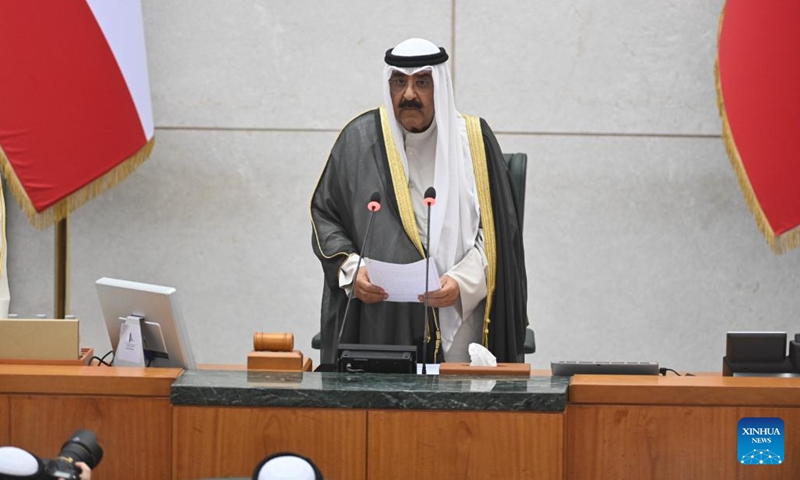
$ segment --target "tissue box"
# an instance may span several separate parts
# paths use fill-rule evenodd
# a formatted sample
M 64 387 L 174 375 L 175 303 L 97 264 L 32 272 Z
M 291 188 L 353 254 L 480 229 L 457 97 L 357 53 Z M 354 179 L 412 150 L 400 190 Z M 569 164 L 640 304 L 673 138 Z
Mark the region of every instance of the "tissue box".
M 468 363 L 446 363 L 440 364 L 439 371 L 440 375 L 509 375 L 530 376 L 531 372 L 531 365 L 526 363 L 498 363 L 496 367 L 484 366 L 472 366 Z

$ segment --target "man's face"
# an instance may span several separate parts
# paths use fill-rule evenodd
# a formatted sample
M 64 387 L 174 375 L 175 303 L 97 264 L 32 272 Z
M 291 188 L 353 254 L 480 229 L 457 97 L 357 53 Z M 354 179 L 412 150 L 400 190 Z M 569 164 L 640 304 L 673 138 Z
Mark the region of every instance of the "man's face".
M 406 130 L 413 132 L 423 132 L 431 125 L 435 114 L 434 105 L 434 88 L 432 76 L 430 71 L 423 71 L 413 75 L 406 75 L 395 70 L 389 80 L 391 97 L 396 118 Z

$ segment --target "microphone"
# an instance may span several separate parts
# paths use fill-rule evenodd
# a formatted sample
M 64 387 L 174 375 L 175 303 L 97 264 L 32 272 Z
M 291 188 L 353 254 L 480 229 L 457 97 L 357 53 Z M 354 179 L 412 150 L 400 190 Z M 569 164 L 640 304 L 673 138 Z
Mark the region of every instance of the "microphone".
M 334 344 L 334 358 L 338 357 L 338 350 L 346 323 L 347 317 L 353 296 L 360 266 L 363 259 L 366 255 L 367 247 L 367 241 L 374 213 L 380 210 L 381 206 L 381 194 L 376 190 L 371 196 L 366 208 L 370 211 L 366 231 L 362 243 L 362 253 L 359 257 L 351 289 L 348 295 L 348 298 L 340 329 Z
M 434 188 L 435 187 L 430 187 L 425 191 L 424 196 L 423 203 L 429 207 L 433 205 L 435 205 L 436 192 Z
M 434 187 L 429 187 L 425 192 L 423 202 L 427 207 L 426 252 L 425 290 L 424 295 L 425 323 L 423 342 L 423 357 L 422 374 L 426 376 L 427 372 L 426 366 L 427 362 L 427 350 L 426 339 L 430 336 L 429 327 L 429 310 L 428 301 L 429 279 L 430 245 L 430 219 L 431 207 L 435 204 L 436 192 Z

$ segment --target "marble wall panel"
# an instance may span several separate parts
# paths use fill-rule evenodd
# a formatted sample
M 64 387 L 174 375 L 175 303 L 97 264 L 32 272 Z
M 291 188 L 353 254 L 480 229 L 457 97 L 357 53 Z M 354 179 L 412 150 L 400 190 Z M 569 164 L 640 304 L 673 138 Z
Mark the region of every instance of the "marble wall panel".
M 242 363 L 251 347 L 254 331 L 295 332 L 297 348 L 309 351 L 311 337 L 318 331 L 319 303 L 323 274 L 312 252 L 309 201 L 336 134 L 328 133 L 303 133 L 292 135 L 258 132 L 237 132 L 157 131 L 157 145 L 151 158 L 127 180 L 72 215 L 72 313 L 82 319 L 82 343 L 104 352 L 109 344 L 93 281 L 105 276 L 176 287 L 198 363 Z M 52 278 L 52 263 L 36 261 L 36 270 L 24 266 L 23 258 L 35 258 L 41 243 L 52 246 L 52 236 L 27 228 L 14 236 L 11 270 L 12 308 L 30 310 L 35 303 L 30 293 L 17 297 L 13 291 L 31 292 L 35 286 L 44 299 L 52 303 L 52 287 L 46 288 L 40 278 Z M 14 230 L 28 226 L 15 225 Z
M 785 330 L 793 334 L 797 330 L 797 313 L 800 309 L 800 282 L 796 274 L 800 264 L 800 250 L 779 256 L 772 253 L 748 211 L 720 139 L 626 137 L 501 135 L 499 139 L 505 152 L 521 151 L 529 154 L 525 219 L 525 240 L 529 290 L 529 317 L 537 334 L 538 352 L 528 358 L 536 366 L 548 368 L 550 360 L 658 361 L 670 368 L 720 371 L 727 330 Z
M 53 226 L 39 231 L 32 226 L 9 191 L 8 184 L 3 180 L 3 189 L 6 212 L 7 266 L 9 274 L 9 288 L 11 296 L 9 314 L 17 314 L 19 318 L 35 318 L 37 314 L 54 315 L 55 247 Z
M 339 129 L 352 117 L 382 103 L 381 77 L 385 50 L 410 37 L 425 36 L 449 49 L 451 32 L 451 2 L 413 0 L 396 9 L 383 2 L 355 1 L 274 2 L 251 0 L 206 0 L 195 2 L 179 0 L 149 0 L 143 5 L 148 58 L 156 125 L 243 128 L 310 129 Z
M 517 132 L 554 132 L 666 134 L 719 134 L 720 129 L 716 103 L 714 68 L 718 23 L 723 1 L 693 2 L 688 0 L 617 2 L 595 2 L 588 0 L 566 2 L 502 0 L 498 2 L 456 1 L 456 34 L 455 57 L 456 97 L 461 110 L 488 118 L 499 130 Z

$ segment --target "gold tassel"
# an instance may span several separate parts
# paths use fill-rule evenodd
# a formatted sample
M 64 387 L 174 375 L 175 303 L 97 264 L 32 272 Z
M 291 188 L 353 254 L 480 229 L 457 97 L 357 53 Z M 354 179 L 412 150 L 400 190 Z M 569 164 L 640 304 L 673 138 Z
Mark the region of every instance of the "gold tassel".
M 40 213 L 36 211 L 4 152 L 0 148 L 0 167 L 8 182 L 12 194 L 15 198 L 33 226 L 40 230 L 46 228 L 54 223 L 67 217 L 69 213 L 82 206 L 105 191 L 115 186 L 136 170 L 150 155 L 155 143 L 155 136 L 138 151 L 124 161 L 90 183 Z
M 800 226 L 780 235 L 776 235 L 761 207 L 753 189 L 737 148 L 735 142 L 725 108 L 719 68 L 719 57 L 718 52 L 714 68 L 718 110 L 723 126 L 722 136 L 730 162 L 736 174 L 739 185 L 748 207 L 754 216 L 757 226 L 765 237 L 772 250 L 777 254 L 782 254 L 800 246 Z M 724 8 L 720 18 L 718 32 L 718 46 L 724 18 Z
M 5 259 L 7 243 L 6 226 L 7 225 L 6 212 L 3 190 L 2 189 L 2 185 L 0 182 L 0 214 L 2 217 L 0 220 L 0 227 L 2 230 L 2 246 L 0 246 L 0 278 L 3 274 L 3 259 Z M 3 155 L 2 149 L 0 149 L 0 157 L 4 156 Z

